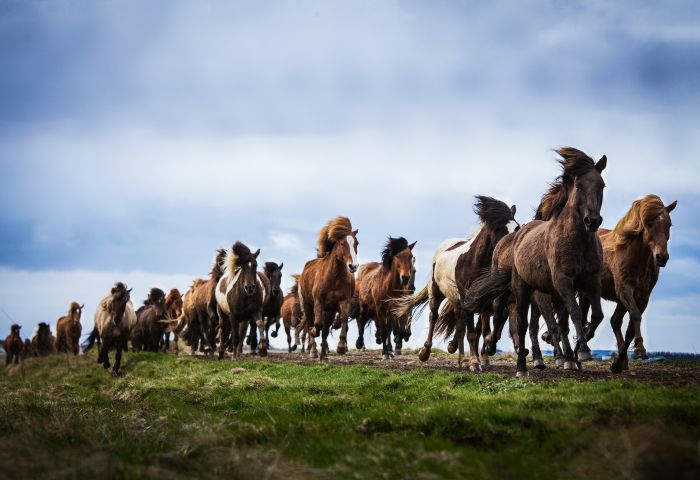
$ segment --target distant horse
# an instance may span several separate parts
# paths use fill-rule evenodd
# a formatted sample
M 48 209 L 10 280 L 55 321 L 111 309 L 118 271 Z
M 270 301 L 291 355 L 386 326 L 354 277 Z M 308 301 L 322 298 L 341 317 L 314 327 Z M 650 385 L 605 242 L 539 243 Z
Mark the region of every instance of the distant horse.
M 216 345 L 215 337 L 217 328 L 221 326 L 217 310 L 217 302 L 215 292 L 216 286 L 224 274 L 224 264 L 226 253 L 226 249 L 218 249 L 208 280 L 195 279 L 183 299 L 182 312 L 176 322 L 172 322 L 172 327 L 177 335 L 181 335 L 190 347 L 192 356 L 196 353 L 198 349 L 208 353 L 213 352 Z
M 412 250 L 416 243 L 409 244 L 404 237 L 393 238 L 389 237 L 382 252 L 382 261 L 368 263 L 361 265 L 358 271 L 358 277 L 364 278 L 358 290 L 359 309 L 358 324 L 364 325 L 369 317 L 374 317 L 377 331 L 377 339 L 382 345 L 382 353 L 384 360 L 393 357 L 393 348 L 391 344 L 391 334 L 398 330 L 398 319 L 391 311 L 391 301 L 410 294 L 408 288 L 411 278 L 414 261 Z
M 305 265 L 299 279 L 299 293 L 303 322 L 313 337 L 322 336 L 320 361 L 326 361 L 328 352 L 327 338 L 330 328 L 341 309 L 346 309 L 354 293 L 355 280 L 353 275 L 357 268 L 357 230 L 353 230 L 350 220 L 346 217 L 337 217 L 330 221 L 320 230 L 317 243 L 318 249 L 317 254 L 318 258 L 308 261 Z M 345 315 L 343 329 L 340 334 L 338 350 L 343 353 L 347 348 L 346 340 L 347 330 L 347 315 Z M 315 340 L 312 340 L 312 348 L 315 349 Z
M 17 364 L 20 362 L 22 353 L 24 347 L 24 343 L 20 336 L 20 332 L 21 326 L 17 324 L 13 324 L 11 327 L 11 332 L 9 336 L 7 336 L 3 344 L 3 347 L 6 353 L 6 365 L 13 363 Z
M 295 351 L 300 343 L 302 347 L 302 354 L 305 350 L 306 331 L 302 332 L 301 321 L 301 309 L 298 294 L 298 275 L 292 275 L 294 283 L 287 295 L 285 295 L 281 309 L 281 314 L 287 338 L 289 352 Z M 291 328 L 295 328 L 295 341 L 292 345 Z M 304 336 L 300 340 L 300 332 Z
M 102 343 L 97 361 L 103 364 L 105 369 L 110 369 L 109 352 L 112 348 L 116 350 L 114 366 L 112 370 L 113 377 L 119 375 L 122 352 L 127 349 L 130 332 L 136 322 L 136 315 L 130 297 L 131 289 L 127 289 L 125 283 L 117 282 L 111 290 L 109 295 L 100 302 L 94 318 L 95 325 Z
M 22 361 L 31 356 L 33 356 L 32 345 L 30 339 L 25 338 L 22 351 L 21 358 Z
M 230 335 L 234 358 L 240 357 L 247 326 L 252 322 L 257 326 L 260 339 L 258 346 L 259 353 L 263 356 L 267 354 L 267 345 L 264 334 L 262 311 L 263 307 L 269 296 L 270 290 L 269 282 L 265 276 L 257 271 L 257 260 L 260 250 L 252 253 L 248 247 L 240 242 L 236 242 L 231 249 L 227 251 L 224 261 L 224 272 L 215 289 L 218 313 L 222 327 L 219 351 L 219 359 L 223 358 L 228 344 L 228 336 Z
M 150 289 L 148 296 L 143 305 L 136 312 L 137 322 L 131 330 L 131 341 L 133 351 L 137 352 L 141 350 L 155 352 L 159 350 L 160 343 L 166 328 L 166 324 L 161 321 L 166 318 L 167 312 L 165 304 L 165 292 L 159 288 L 154 287 Z
M 453 352 L 459 348 L 458 365 L 462 365 L 464 358 L 463 340 L 466 328 L 470 350 L 469 367 L 471 371 L 480 371 L 482 364 L 486 367 L 488 356 L 483 351 L 480 359 L 478 348 L 478 332 L 474 322 L 474 313 L 482 313 L 481 309 L 467 309 L 462 306 L 463 292 L 483 270 L 490 266 L 494 249 L 500 240 L 508 233 L 520 228 L 515 218 L 516 209 L 514 205 L 510 207 L 502 201 L 486 196 L 476 196 L 474 211 L 480 220 L 480 229 L 468 239 L 450 239 L 441 243 L 433 256 L 431 281 L 418 293 L 395 302 L 396 308 L 395 313 L 400 317 L 411 314 L 412 310 L 422 308 L 428 302 L 430 310 L 428 338 L 419 354 L 420 361 L 427 361 L 430 355 L 435 331 L 447 337 L 454 334 L 454 338 L 448 345 L 449 351 Z M 442 300 L 446 300 L 443 310 L 439 311 Z M 486 324 L 482 320 L 481 327 Z
M 598 233 L 603 245 L 602 295 L 605 300 L 615 301 L 617 305 L 610 321 L 617 340 L 618 354 L 611 366 L 613 372 L 618 373 L 628 368 L 627 351 L 634 336 L 635 342 L 635 354 L 639 357 L 646 357 L 640 325 L 652 291 L 658 279 L 660 268 L 665 267 L 669 259 L 668 244 L 672 224 L 670 214 L 677 205 L 677 200 L 665 207 L 659 195 L 647 195 L 633 203 L 629 210 L 613 230 L 600 229 Z M 586 328 L 586 339 L 591 340 L 601 319 L 596 319 Z M 622 324 L 624 315 L 628 312 L 630 317 L 626 334 L 622 336 Z M 589 305 L 588 298 L 582 298 L 581 302 L 585 320 Z
M 177 288 L 172 288 L 167 295 L 165 299 L 166 315 L 166 319 L 171 320 L 175 320 L 182 314 L 183 306 L 183 296 Z M 173 326 L 169 323 L 166 323 L 166 328 L 161 343 L 161 348 L 167 353 L 170 349 L 170 334 Z M 178 352 L 177 336 L 174 336 L 175 348 Z
M 270 292 L 268 300 L 263 307 L 263 315 L 265 339 L 269 346 L 269 329 L 274 323 L 275 329 L 271 335 L 274 339 L 277 337 L 280 326 L 281 308 L 284 299 L 284 295 L 281 288 L 283 262 L 279 266 L 274 262 L 266 262 L 262 272 L 267 278 L 270 284 Z M 257 351 L 257 340 L 256 325 L 250 324 L 250 333 L 247 342 L 251 347 L 251 351 Z
M 34 356 L 45 356 L 56 353 L 56 345 L 58 343 L 52 334 L 48 323 L 42 322 L 38 324 L 38 328 L 36 334 L 32 337 L 31 344 L 31 351 Z
M 534 290 L 538 290 L 555 298 L 563 303 L 575 326 L 577 343 L 573 352 L 565 341 L 565 359 L 572 363 L 576 353 L 580 362 L 592 359 L 583 331 L 581 310 L 576 300 L 576 293 L 584 295 L 590 300 L 593 311 L 592 318 L 599 323 L 603 315 L 601 305 L 601 292 L 602 248 L 596 232 L 602 221 L 600 214 L 605 183 L 600 175 L 607 165 L 607 159 L 604 155 L 597 163 L 582 151 L 569 147 L 558 149 L 563 173 L 549 188 L 557 194 L 552 196 L 550 221 L 535 220 L 523 226 L 514 238 L 512 268 L 494 269 L 474 283 L 465 294 L 468 299 L 467 306 L 497 298 L 512 289 L 516 301 L 518 336 L 517 376 L 527 376 L 525 337 L 528 326 L 527 313 Z
M 81 305 L 76 302 L 72 302 L 67 315 L 62 317 L 57 320 L 56 329 L 56 351 L 66 353 L 71 352 L 76 356 L 80 351 L 80 339 L 82 328 L 80 320 L 84 304 Z

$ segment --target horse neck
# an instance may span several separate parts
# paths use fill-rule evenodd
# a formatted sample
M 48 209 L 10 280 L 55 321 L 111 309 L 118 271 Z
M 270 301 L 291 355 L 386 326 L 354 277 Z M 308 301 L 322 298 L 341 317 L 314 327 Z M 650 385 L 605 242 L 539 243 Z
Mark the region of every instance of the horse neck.
M 382 277 L 381 285 L 384 286 L 386 294 L 391 295 L 398 291 L 402 289 L 402 287 L 399 276 L 399 271 L 398 264 L 394 262 L 392 257 L 392 262 L 391 266 L 388 270 L 381 266 L 380 269 Z
M 652 250 L 644 240 L 643 233 L 634 237 L 624 244 L 616 247 L 616 249 L 636 266 L 638 275 L 650 274 L 654 274 L 658 276 L 659 267 L 656 266 Z
M 581 242 L 586 243 L 597 234 L 588 232 L 585 227 L 580 213 L 574 206 L 576 191 L 574 188 L 569 196 L 566 205 L 557 218 L 550 220 L 561 225 L 566 233 L 566 237 L 571 243 Z

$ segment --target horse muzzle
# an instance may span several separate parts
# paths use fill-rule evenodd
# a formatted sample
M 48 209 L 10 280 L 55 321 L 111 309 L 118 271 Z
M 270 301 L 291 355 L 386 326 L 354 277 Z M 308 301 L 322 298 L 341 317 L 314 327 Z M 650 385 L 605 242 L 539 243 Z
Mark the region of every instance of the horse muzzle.
M 595 216 L 588 216 L 584 217 L 584 224 L 587 231 L 593 233 L 597 231 L 603 220 L 602 216 L 597 215 Z
M 406 286 L 409 284 L 410 280 L 410 276 L 401 276 L 400 280 L 402 285 L 405 286 Z
M 244 291 L 246 295 L 250 296 L 254 294 L 256 290 L 256 286 L 254 285 L 245 285 L 244 287 Z
M 355 273 L 358 267 L 356 264 L 348 264 L 348 268 L 351 273 Z
M 655 256 L 656 265 L 661 268 L 666 266 L 668 262 L 669 258 L 669 254 L 667 253 L 657 253 Z

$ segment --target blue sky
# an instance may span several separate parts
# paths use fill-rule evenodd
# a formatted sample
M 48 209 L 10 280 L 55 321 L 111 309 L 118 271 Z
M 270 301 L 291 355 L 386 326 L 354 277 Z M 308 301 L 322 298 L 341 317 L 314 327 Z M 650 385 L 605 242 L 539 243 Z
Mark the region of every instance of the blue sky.
M 443 238 L 466 235 L 474 229 L 473 195 L 488 194 L 518 205 L 518 219 L 525 222 L 557 169 L 551 147 L 574 145 L 597 157 L 608 154 L 603 224 L 611 227 L 637 197 L 656 192 L 668 203 L 677 199 L 668 267 L 664 269 L 644 322 L 648 346 L 657 350 L 700 350 L 700 325 L 696 309 L 700 295 L 700 197 L 697 193 L 700 159 L 700 5 L 696 2 L 310 2 L 173 2 L 0 1 L 0 298 L 0 307 L 25 326 L 27 336 L 39 321 L 54 321 L 74 298 L 86 304 L 85 324 L 89 326 L 94 306 L 116 279 L 133 284 L 139 301 L 151 285 L 186 288 L 191 279 L 208 272 L 215 248 L 241 240 L 262 250 L 263 259 L 284 260 L 287 273 L 296 273 L 314 253 L 315 233 L 328 218 L 347 214 L 360 231 L 360 258 L 375 261 L 387 234 L 417 240 L 418 279 L 428 278 L 431 252 Z M 596 346 L 610 348 L 612 339 L 607 325 Z M 410 344 L 424 342 L 423 320 Z M 8 330 L 10 319 L 0 311 L 0 331 Z

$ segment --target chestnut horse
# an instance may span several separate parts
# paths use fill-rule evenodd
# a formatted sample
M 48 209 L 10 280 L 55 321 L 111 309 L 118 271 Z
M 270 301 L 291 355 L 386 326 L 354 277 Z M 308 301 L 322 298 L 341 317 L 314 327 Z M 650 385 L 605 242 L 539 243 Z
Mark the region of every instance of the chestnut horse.
M 358 296 L 359 304 L 358 325 L 365 325 L 370 317 L 374 318 L 377 331 L 377 341 L 382 344 L 382 355 L 385 360 L 393 356 L 393 348 L 391 344 L 391 332 L 398 332 L 398 319 L 391 311 L 390 302 L 403 296 L 410 295 L 408 289 L 411 278 L 414 261 L 412 250 L 416 243 L 409 244 L 404 237 L 393 238 L 389 237 L 382 253 L 382 261 L 368 263 L 361 265 L 358 271 L 358 278 L 362 278 L 362 283 L 358 282 Z
M 294 280 L 294 284 L 291 288 L 289 293 L 284 298 L 280 311 L 287 338 L 288 346 L 288 350 L 290 353 L 296 350 L 298 345 L 301 343 L 303 354 L 305 350 L 306 331 L 302 331 L 300 324 L 302 318 L 298 294 L 298 275 L 292 275 Z M 295 329 L 295 341 L 292 345 L 291 328 Z M 304 337 L 300 339 L 300 334 Z
M 177 288 L 172 288 L 167 295 L 165 299 L 166 315 L 166 319 L 171 320 L 175 320 L 182 314 L 183 306 L 183 296 Z M 172 330 L 172 324 L 168 322 L 162 339 L 161 348 L 167 352 L 170 350 L 170 334 Z M 175 349 L 177 353 L 178 350 L 177 335 L 174 335 Z
M 56 352 L 55 346 L 57 342 L 51 332 L 49 323 L 42 322 L 38 324 L 38 328 L 36 334 L 32 337 L 31 344 L 31 353 L 35 356 L 46 356 Z
M 260 250 L 252 253 L 248 247 L 240 242 L 236 242 L 231 249 L 227 251 L 224 261 L 224 272 L 215 289 L 215 294 L 221 326 L 221 336 L 219 350 L 219 359 L 223 358 L 228 344 L 230 334 L 233 353 L 233 358 L 239 358 L 242 352 L 243 341 L 248 325 L 252 322 L 257 326 L 260 339 L 258 345 L 259 354 L 263 356 L 267 354 L 267 344 L 265 340 L 262 315 L 262 309 L 269 296 L 270 291 L 269 282 L 265 276 L 257 271 L 257 260 Z
M 494 249 L 500 240 L 511 231 L 515 231 L 520 226 L 515 219 L 516 208 L 491 197 L 477 196 L 474 211 L 480 219 L 480 229 L 468 239 L 449 239 L 439 245 L 433 257 L 431 280 L 422 290 L 415 294 L 397 301 L 395 311 L 398 316 L 408 315 L 415 309 L 422 309 L 427 302 L 430 309 L 428 337 L 419 355 L 420 361 L 427 361 L 430 355 L 435 330 L 447 337 L 454 333 L 454 339 L 448 343 L 449 352 L 453 352 L 459 348 L 459 356 L 458 363 L 461 368 L 464 358 L 463 340 L 466 328 L 470 349 L 469 367 L 471 371 L 480 371 L 482 365 L 487 366 L 487 354 L 482 352 L 481 359 L 478 350 L 478 332 L 474 322 L 474 314 L 482 311 L 462 308 L 463 292 L 482 271 L 490 266 Z M 440 313 L 439 308 L 444 299 L 446 303 Z M 482 329 L 487 324 L 481 319 Z
M 72 302 L 67 315 L 58 319 L 56 327 L 56 342 L 55 346 L 57 351 L 66 353 L 71 352 L 76 356 L 80 351 L 80 344 L 79 344 L 82 328 L 80 320 L 84 304 L 81 305 L 76 302 Z
M 339 312 L 344 311 L 341 315 L 342 328 L 338 345 L 338 353 L 344 353 L 347 349 L 347 308 L 354 293 L 355 283 L 354 273 L 357 269 L 357 255 L 358 241 L 356 237 L 358 230 L 353 230 L 350 220 L 346 217 L 339 216 L 330 221 L 320 230 L 317 242 L 317 258 L 306 263 L 299 279 L 299 296 L 303 319 L 302 323 L 313 337 L 321 336 L 321 353 L 318 359 L 322 362 L 327 361 L 328 347 L 327 339 L 330 328 Z M 314 338 L 310 339 L 311 354 L 316 351 L 316 343 Z
M 6 353 L 6 365 L 13 363 L 17 364 L 20 362 L 22 353 L 24 347 L 24 343 L 21 338 L 20 333 L 21 326 L 17 324 L 13 324 L 11 327 L 11 332 L 9 336 L 7 336 L 3 344 L 3 347 Z
M 652 291 L 658 279 L 660 268 L 665 267 L 669 259 L 668 244 L 672 224 L 670 214 L 677 205 L 677 200 L 665 206 L 658 195 L 647 195 L 641 199 L 634 201 L 630 209 L 612 230 L 600 229 L 599 234 L 603 247 L 602 298 L 618 303 L 610 321 L 618 344 L 618 355 L 610 367 L 613 372 L 618 373 L 628 368 L 627 352 L 633 337 L 635 341 L 635 354 L 639 357 L 646 357 L 640 325 Z M 589 341 L 593 337 L 601 319 L 595 319 L 586 330 L 586 337 Z M 621 334 L 624 314 L 628 312 L 630 319 L 625 337 Z M 584 315 L 588 312 L 589 301 L 582 297 L 581 302 Z
M 112 370 L 112 376 L 119 376 L 122 352 L 126 350 L 131 330 L 136 322 L 136 315 L 130 297 L 131 289 L 127 289 L 125 283 L 117 282 L 111 290 L 109 295 L 100 302 L 94 318 L 95 327 L 102 342 L 97 362 L 102 363 L 105 369 L 110 369 L 109 350 L 113 348 L 116 350 L 114 366 Z
M 593 310 L 592 318 L 599 323 L 602 317 L 601 294 L 602 246 L 596 232 L 602 221 L 600 214 L 605 184 L 601 175 L 607 164 L 607 159 L 604 155 L 597 163 L 582 151 L 569 147 L 557 149 L 563 173 L 551 186 L 550 190 L 557 193 L 552 197 L 550 221 L 533 220 L 524 226 L 515 234 L 513 248 L 513 266 L 500 269 L 494 269 L 474 283 L 464 295 L 468 300 L 466 306 L 497 298 L 512 289 L 516 302 L 518 339 L 516 376 L 527 376 L 525 337 L 528 326 L 527 313 L 533 293 L 537 290 L 553 296 L 558 301 L 563 303 L 575 326 L 577 344 L 573 353 L 565 341 L 565 355 L 567 361 L 573 362 L 576 353 L 579 361 L 591 360 L 592 356 L 583 333 L 582 312 L 576 300 L 576 293 L 584 294 L 590 301 Z

